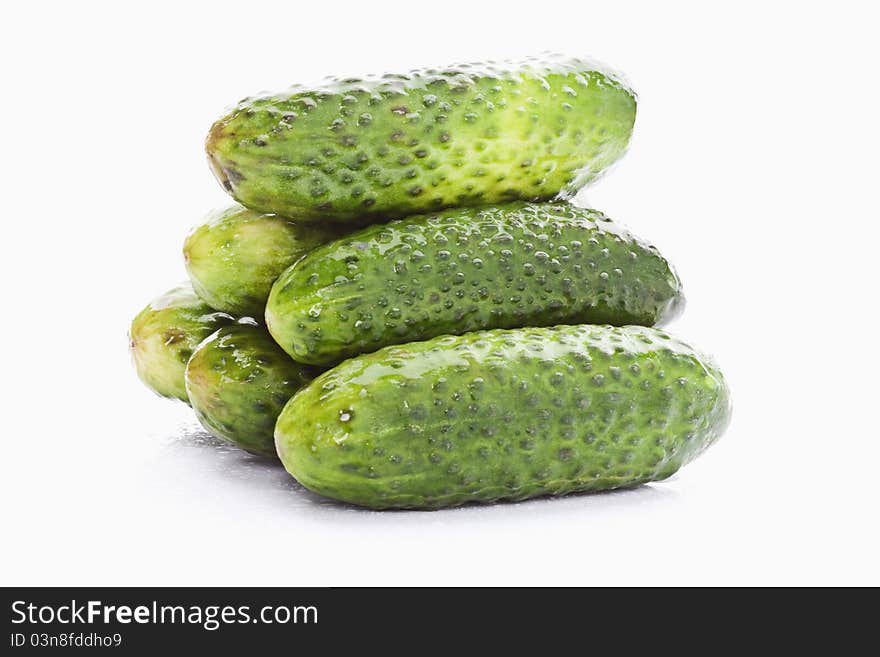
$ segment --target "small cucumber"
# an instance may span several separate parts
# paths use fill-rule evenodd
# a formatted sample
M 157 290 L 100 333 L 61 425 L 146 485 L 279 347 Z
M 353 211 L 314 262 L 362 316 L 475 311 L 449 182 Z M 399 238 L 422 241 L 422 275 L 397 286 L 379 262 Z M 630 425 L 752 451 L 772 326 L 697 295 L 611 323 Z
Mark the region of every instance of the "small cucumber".
M 565 202 L 546 204 L 516 202 L 497 206 L 448 210 L 369 227 L 314 249 L 281 275 L 273 286 L 264 315 L 271 335 L 297 361 L 328 366 L 348 357 L 390 345 L 483 329 L 582 323 L 654 325 L 669 320 L 683 304 L 682 285 L 670 264 L 653 247 L 619 227 L 597 210 L 579 208 Z
M 217 179 L 236 200 L 250 208 L 305 220 L 348 222 L 373 218 L 377 221 L 449 207 L 487 204 L 520 199 L 537 201 L 570 196 L 617 161 L 628 147 L 636 112 L 636 96 L 620 77 L 600 64 L 586 60 L 549 58 L 512 62 L 477 64 L 360 79 L 333 79 L 313 88 L 297 86 L 284 93 L 247 98 L 212 126 L 206 144 L 209 162 Z
M 268 456 L 276 456 L 272 434 L 278 415 L 290 397 L 317 373 L 311 368 L 297 364 L 275 344 L 264 328 L 244 321 L 238 324 L 221 328 L 201 343 L 190 358 L 185 371 L 186 389 L 192 406 L 199 420 L 209 432 L 250 452 Z
M 305 254 L 319 245 L 341 235 L 341 230 L 331 226 L 307 225 L 270 214 L 259 213 L 236 205 L 224 210 L 211 213 L 202 224 L 193 229 L 185 240 L 183 251 L 187 270 L 196 293 L 212 307 L 241 317 L 248 316 L 261 319 L 272 283 L 288 267 Z
M 185 368 L 188 360 L 199 343 L 220 327 L 236 321 L 231 315 L 214 310 L 197 296 L 190 285 L 186 282 L 152 301 L 133 320 L 129 333 L 130 349 L 138 376 L 148 387 L 161 396 L 179 399 L 188 403 L 184 380 Z
M 287 402 L 274 432 L 278 453 L 287 470 L 305 487 L 330 498 L 373 508 L 429 508 L 628 487 L 666 478 L 697 456 L 721 435 L 729 419 L 729 393 L 721 374 L 713 362 L 685 344 L 654 328 L 582 325 L 478 332 L 391 347 L 346 361 L 315 379 Z

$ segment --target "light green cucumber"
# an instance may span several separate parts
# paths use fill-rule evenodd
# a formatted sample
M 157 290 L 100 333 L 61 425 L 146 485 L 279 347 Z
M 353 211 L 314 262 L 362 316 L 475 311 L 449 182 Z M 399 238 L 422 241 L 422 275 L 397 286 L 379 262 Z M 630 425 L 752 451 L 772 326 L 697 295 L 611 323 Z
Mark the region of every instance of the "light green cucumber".
M 209 432 L 249 452 L 275 457 L 273 434 L 276 419 L 289 398 L 317 373 L 312 368 L 295 363 L 272 339 L 263 327 L 245 320 L 237 324 L 221 328 L 201 343 L 190 358 L 185 371 L 186 388 L 190 402 L 199 420 Z
M 247 98 L 212 126 L 205 145 L 212 170 L 225 189 L 245 206 L 298 219 L 343 222 L 377 221 L 454 206 L 472 206 L 520 199 L 537 201 L 569 197 L 616 162 L 628 147 L 636 112 L 636 96 L 620 76 L 602 65 L 582 59 L 540 58 L 517 62 L 491 62 L 358 79 L 332 79 L 316 87 L 294 86 L 286 92 Z
M 240 317 L 249 316 L 262 319 L 265 303 L 274 280 L 288 267 L 305 254 L 319 245 L 341 235 L 342 231 L 334 226 L 308 225 L 274 215 L 249 210 L 240 206 L 233 207 L 211 213 L 203 223 L 193 229 L 186 238 L 183 250 L 187 271 L 196 293 L 212 307 Z
M 184 379 L 185 368 L 188 360 L 199 343 L 220 327 L 235 322 L 232 316 L 209 307 L 193 290 L 187 282 L 152 300 L 134 319 L 129 330 L 130 349 L 138 376 L 148 387 L 161 396 L 179 399 L 188 402 Z

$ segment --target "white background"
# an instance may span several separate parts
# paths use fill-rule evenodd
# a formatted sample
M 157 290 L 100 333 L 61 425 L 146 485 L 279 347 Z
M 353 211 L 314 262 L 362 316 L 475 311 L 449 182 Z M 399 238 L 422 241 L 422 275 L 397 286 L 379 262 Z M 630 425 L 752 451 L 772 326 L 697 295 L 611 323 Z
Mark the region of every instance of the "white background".
M 880 166 L 877 23 L 865 3 L 755 3 L 425 2 L 239 2 L 183 3 L 18 3 L 4 11 L 0 48 L 3 65 L 0 134 L 2 313 L 2 441 L 0 583 L 7 585 L 676 584 L 880 584 L 880 429 L 878 341 L 878 197 Z M 677 266 L 688 292 L 688 309 L 671 330 L 716 355 L 734 392 L 734 420 L 721 442 L 671 481 L 628 492 L 436 512 L 368 512 L 323 501 L 299 488 L 282 470 L 215 443 L 197 428 L 188 407 L 155 397 L 139 383 L 128 360 L 126 332 L 130 319 L 148 300 L 185 276 L 179 249 L 186 231 L 210 209 L 229 202 L 207 168 L 202 143 L 210 123 L 241 96 L 333 74 L 358 74 L 536 53 L 546 50 L 596 57 L 625 72 L 641 96 L 631 152 L 609 176 L 585 192 L 585 200 L 656 243 Z

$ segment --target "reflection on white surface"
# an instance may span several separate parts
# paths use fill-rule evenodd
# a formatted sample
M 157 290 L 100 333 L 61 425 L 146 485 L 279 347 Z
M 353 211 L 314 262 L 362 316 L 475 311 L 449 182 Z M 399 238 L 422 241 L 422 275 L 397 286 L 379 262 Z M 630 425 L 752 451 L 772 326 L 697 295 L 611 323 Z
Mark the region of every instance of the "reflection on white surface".
M 168 491 L 175 491 L 182 495 L 191 495 L 193 489 L 210 488 L 222 499 L 226 498 L 238 502 L 246 495 L 249 505 L 271 512 L 288 522 L 295 522 L 296 516 L 319 519 L 323 522 L 390 524 L 398 526 L 432 524 L 454 518 L 456 523 L 482 522 L 499 515 L 539 515 L 545 518 L 576 516 L 582 513 L 607 513 L 635 507 L 645 508 L 674 500 L 678 496 L 674 490 L 655 485 L 601 493 L 586 493 L 554 498 L 546 497 L 523 502 L 476 505 L 433 511 L 374 511 L 331 500 L 310 492 L 294 480 L 276 460 L 249 454 L 212 436 L 193 421 L 183 423 L 167 437 L 164 446 L 148 466 L 152 482 L 161 481 Z

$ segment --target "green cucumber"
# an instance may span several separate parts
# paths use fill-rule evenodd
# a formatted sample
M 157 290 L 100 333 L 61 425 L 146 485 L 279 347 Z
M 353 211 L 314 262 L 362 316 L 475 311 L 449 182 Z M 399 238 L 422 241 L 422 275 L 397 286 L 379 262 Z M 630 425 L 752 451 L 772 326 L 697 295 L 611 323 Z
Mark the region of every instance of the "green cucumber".
M 720 436 L 729 421 L 729 392 L 717 367 L 705 356 L 656 328 L 582 325 L 478 332 L 391 347 L 349 360 L 324 373 L 292 397 L 280 415 L 275 431 L 276 450 L 287 470 L 305 487 L 333 499 L 373 508 L 430 508 L 629 487 L 666 478 L 697 456 Z
M 341 235 L 341 231 L 331 226 L 308 225 L 283 218 L 276 215 L 256 212 L 237 205 L 224 210 L 211 213 L 202 224 L 193 229 L 185 240 L 183 251 L 187 270 L 196 293 L 212 307 L 241 317 L 246 316 L 262 318 L 266 301 L 273 282 L 283 271 L 303 255 L 321 244 Z
M 140 312 L 132 322 L 129 333 L 130 349 L 138 376 L 151 389 L 159 395 L 188 402 L 184 379 L 184 373 L 187 362 L 199 343 L 220 327 L 236 321 L 230 314 L 216 311 L 198 297 L 187 282 L 155 299 Z
M 594 62 L 576 59 L 532 59 L 521 62 L 475 64 L 362 79 L 332 79 L 318 87 L 295 86 L 286 92 L 245 99 L 212 126 L 206 144 L 210 164 L 218 180 L 233 197 L 248 208 L 309 220 L 348 222 L 373 218 L 382 220 L 454 206 L 469 206 L 521 199 L 534 201 L 569 197 L 619 159 L 628 147 L 636 112 L 636 95 L 617 74 Z
M 683 305 L 682 286 L 671 265 L 651 246 L 617 226 L 596 210 L 580 208 L 565 202 L 542 204 L 516 202 L 495 207 L 453 209 L 372 226 L 314 249 L 280 276 L 269 294 L 265 316 L 270 333 L 296 361 L 327 366 L 348 357 L 390 345 L 482 329 L 584 323 L 655 325 L 671 319 Z
M 185 374 L 186 388 L 190 402 L 200 422 L 212 434 L 252 453 L 275 457 L 273 433 L 276 420 L 283 407 L 294 393 L 313 378 L 316 372 L 310 368 L 293 362 L 274 342 L 263 327 L 244 322 L 221 328 L 202 342 L 189 360 Z

